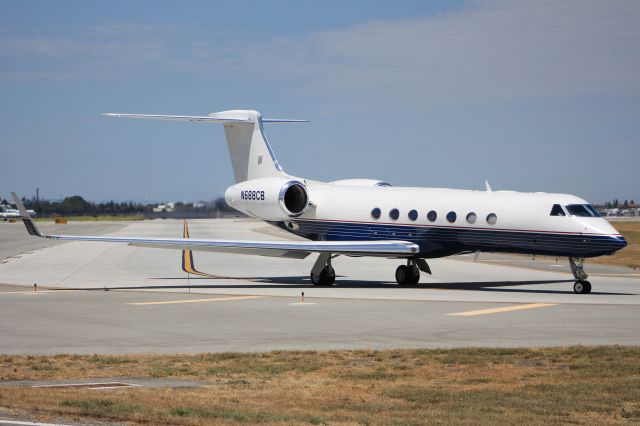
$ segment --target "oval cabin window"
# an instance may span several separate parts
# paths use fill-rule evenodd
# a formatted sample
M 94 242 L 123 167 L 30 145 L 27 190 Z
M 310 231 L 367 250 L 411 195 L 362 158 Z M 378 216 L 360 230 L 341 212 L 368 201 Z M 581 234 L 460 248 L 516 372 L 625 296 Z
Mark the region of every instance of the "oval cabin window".
M 470 212 L 466 217 L 466 219 L 469 224 L 473 224 L 476 222 L 477 218 L 476 214 L 474 212 Z

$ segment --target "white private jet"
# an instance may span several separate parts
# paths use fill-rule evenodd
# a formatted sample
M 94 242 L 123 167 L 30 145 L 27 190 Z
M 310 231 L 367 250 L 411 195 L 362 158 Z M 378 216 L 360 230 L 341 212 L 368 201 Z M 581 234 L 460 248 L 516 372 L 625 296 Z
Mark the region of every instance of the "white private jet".
M 421 271 L 432 274 L 425 259 L 475 252 L 493 252 L 547 255 L 568 257 L 575 280 L 573 289 L 577 293 L 590 293 L 591 287 L 583 268 L 584 258 L 611 254 L 626 246 L 626 240 L 586 201 L 574 195 L 504 191 L 492 191 L 487 183 L 485 191 L 432 188 L 394 187 L 382 181 L 367 179 L 352 179 L 324 183 L 288 175 L 279 164 L 263 130 L 263 123 L 296 122 L 305 120 L 266 119 L 254 110 L 231 110 L 200 116 L 180 116 L 106 113 L 106 116 L 215 123 L 223 123 L 236 182 L 225 191 L 225 201 L 238 211 L 270 223 L 305 238 L 309 241 L 249 241 L 131 237 L 44 235 L 37 228 L 17 196 L 12 193 L 30 235 L 61 240 L 119 242 L 137 246 L 296 258 L 304 258 L 313 253 L 320 253 L 310 273 L 313 285 L 333 285 L 336 275 L 330 261 L 336 256 L 376 256 L 406 260 L 396 271 L 396 281 L 403 285 L 418 284 Z
M 10 208 L 12 206 L 2 204 L 0 207 L 0 216 L 5 222 L 9 219 L 16 219 L 21 217 L 19 210 Z M 36 215 L 36 212 L 33 210 L 27 210 L 27 213 L 32 217 Z

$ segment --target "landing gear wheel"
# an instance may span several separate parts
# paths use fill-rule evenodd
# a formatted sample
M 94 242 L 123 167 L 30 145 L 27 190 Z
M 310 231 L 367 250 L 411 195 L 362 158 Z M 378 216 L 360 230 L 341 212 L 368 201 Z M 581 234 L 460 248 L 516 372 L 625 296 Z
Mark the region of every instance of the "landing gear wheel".
M 417 285 L 419 281 L 420 277 L 420 272 L 418 268 L 414 267 L 408 269 L 410 270 L 409 284 L 413 285 Z
M 332 286 L 335 282 L 335 271 L 332 266 L 328 266 L 323 268 L 319 275 L 311 274 L 310 277 L 313 285 L 318 286 Z
M 396 270 L 395 276 L 396 280 L 399 285 L 415 285 L 419 282 L 420 274 L 419 268 L 405 265 L 400 265 Z
M 589 294 L 591 291 L 591 285 L 589 281 L 586 281 L 580 280 L 575 282 L 573 288 L 575 293 L 580 294 Z
M 409 274 L 409 269 L 408 267 L 404 265 L 399 265 L 401 266 L 398 266 L 395 273 L 395 277 L 398 284 L 401 285 L 407 284 L 407 278 Z

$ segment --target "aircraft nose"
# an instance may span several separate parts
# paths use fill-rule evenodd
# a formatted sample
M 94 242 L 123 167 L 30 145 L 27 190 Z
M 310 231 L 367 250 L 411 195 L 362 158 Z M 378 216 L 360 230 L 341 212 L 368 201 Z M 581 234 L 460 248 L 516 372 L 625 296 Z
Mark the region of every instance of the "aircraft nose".
M 615 236 L 617 237 L 614 237 L 615 246 L 615 250 L 617 251 L 622 249 L 627 246 L 627 242 L 624 237 L 620 236 Z

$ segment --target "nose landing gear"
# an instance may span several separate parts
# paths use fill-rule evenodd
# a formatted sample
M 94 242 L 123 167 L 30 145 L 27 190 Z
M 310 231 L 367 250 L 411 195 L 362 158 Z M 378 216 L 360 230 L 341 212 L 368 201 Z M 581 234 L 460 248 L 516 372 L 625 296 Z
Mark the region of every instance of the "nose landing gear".
M 573 287 L 574 292 L 578 294 L 587 294 L 591 292 L 591 285 L 589 281 L 587 281 L 588 275 L 584 271 L 584 258 L 569 258 L 569 262 L 573 275 L 576 280 Z
M 575 293 L 580 294 L 587 294 L 591 292 L 591 285 L 589 281 L 584 280 L 580 280 L 575 282 L 573 288 Z

